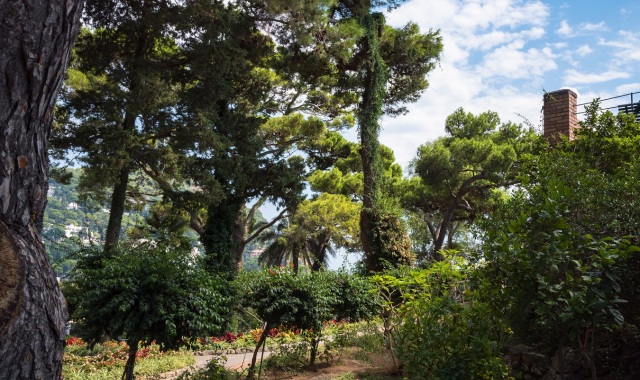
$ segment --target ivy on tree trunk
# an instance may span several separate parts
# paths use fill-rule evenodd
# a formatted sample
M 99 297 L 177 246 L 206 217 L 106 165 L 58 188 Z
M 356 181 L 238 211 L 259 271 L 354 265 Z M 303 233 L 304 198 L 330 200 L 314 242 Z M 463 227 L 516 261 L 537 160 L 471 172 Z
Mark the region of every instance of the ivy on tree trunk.
M 384 16 L 380 13 L 368 13 L 362 17 L 361 22 L 365 32 L 363 44 L 366 52 L 366 69 L 363 98 L 359 108 L 358 117 L 361 146 L 361 155 L 363 167 L 364 187 L 363 208 L 361 214 L 361 239 L 368 270 L 375 270 L 374 257 L 380 250 L 373 237 L 376 224 L 376 217 L 379 213 L 380 203 L 380 181 L 381 169 L 379 147 L 379 119 L 382 114 L 382 109 L 385 93 L 385 85 L 388 77 L 387 68 L 379 51 L 379 38 L 385 23 Z

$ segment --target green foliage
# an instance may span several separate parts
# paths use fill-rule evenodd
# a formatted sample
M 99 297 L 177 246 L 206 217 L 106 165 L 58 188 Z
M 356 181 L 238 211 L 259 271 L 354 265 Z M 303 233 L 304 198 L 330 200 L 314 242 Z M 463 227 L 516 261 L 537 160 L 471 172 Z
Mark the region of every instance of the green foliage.
M 445 125 L 447 136 L 425 144 L 419 148 L 417 158 L 411 163 L 415 176 L 407 180 L 401 187 L 404 206 L 423 219 L 431 236 L 431 255 L 437 255 L 439 250 L 445 248 L 445 238 L 452 242 L 460 223 L 473 223 L 477 216 L 489 215 L 504 198 L 503 189 L 518 182 L 518 177 L 532 154 L 540 145 L 540 139 L 531 131 L 511 123 L 502 123 L 495 112 L 486 112 L 476 115 L 466 113 L 460 108 L 447 118 Z
M 560 347 L 571 346 L 577 349 L 595 377 L 604 359 L 598 354 L 622 349 L 635 327 L 640 304 L 634 280 L 638 277 L 636 247 L 640 231 L 637 208 L 639 164 L 636 153 L 639 125 L 628 115 L 613 116 L 610 112 L 600 112 L 596 102 L 590 106 L 574 141 L 561 143 L 552 150 L 542 151 L 531 159 L 527 171 L 522 174 L 522 184 L 505 205 L 496 209 L 492 217 L 479 223 L 486 232 L 484 253 L 479 257 L 485 267 L 478 272 L 480 285 L 493 313 L 505 316 L 519 341 L 536 343 L 550 354 Z M 618 362 L 615 366 L 623 373 L 629 370 Z
M 229 370 L 225 368 L 221 358 L 212 358 L 203 369 L 195 371 L 186 370 L 186 371 L 176 378 L 176 380 L 236 380 L 241 378 L 241 374 L 235 371 Z
M 387 321 L 384 326 L 394 326 L 392 335 L 386 339 L 393 338 L 398 355 L 403 363 L 403 369 L 410 378 L 456 379 L 508 379 L 508 371 L 500 352 L 504 337 L 504 328 L 500 320 L 488 312 L 489 308 L 471 291 L 469 282 L 470 266 L 460 258 L 452 257 L 423 270 L 406 272 L 394 275 L 386 274 L 375 276 L 373 280 L 384 294 L 386 300 L 383 304 Z
M 367 277 L 363 277 L 356 274 L 337 273 L 332 281 L 334 289 L 332 291 L 336 297 L 336 302 L 333 306 L 333 316 L 335 320 L 340 321 L 358 322 L 363 321 L 370 321 L 376 316 L 378 303 L 376 301 L 374 284 Z
M 270 243 L 259 259 L 272 267 L 290 263 L 297 269 L 299 260 L 316 271 L 326 266 L 329 255 L 334 253 L 337 248 L 355 249 L 358 245 L 359 229 L 358 221 L 360 206 L 352 201 L 348 196 L 323 193 L 313 199 L 303 201 L 297 208 L 292 217 L 282 221 L 274 231 L 262 234 L 261 240 Z
M 412 249 L 411 241 L 408 236 L 406 229 L 401 219 L 395 213 L 383 210 L 381 210 L 373 215 L 371 223 L 372 229 L 370 233 L 372 237 L 371 255 L 367 259 L 367 269 L 370 271 L 381 271 L 387 268 L 406 265 L 412 265 L 414 260 Z
M 251 309 L 264 323 L 262 333 L 255 348 L 250 377 L 255 373 L 254 367 L 259 348 L 263 345 L 268 331 L 274 327 L 300 329 L 305 335 L 310 347 L 309 363 L 314 364 L 318 351 L 319 342 L 322 337 L 323 323 L 339 315 L 346 318 L 371 318 L 373 304 L 364 297 L 370 288 L 366 280 L 358 278 L 349 279 L 345 273 L 337 275 L 331 272 L 303 272 L 297 273 L 292 270 L 284 268 L 265 270 L 261 272 L 243 272 L 238 278 L 237 282 L 244 306 Z M 282 357 L 272 359 L 279 366 L 284 366 L 299 362 L 303 351 L 305 359 L 307 348 L 295 345 L 284 349 Z M 343 310 L 347 307 L 352 307 L 352 310 Z M 339 300 L 340 294 L 346 297 Z
M 487 239 L 488 243 L 483 256 L 487 261 L 482 278 L 495 312 L 501 312 L 508 316 L 518 337 L 525 340 L 534 337 L 550 344 L 580 343 L 579 339 L 587 339 L 584 334 L 594 330 L 611 328 L 622 325 L 624 319 L 619 309 L 621 289 L 616 271 L 621 263 L 630 253 L 640 250 L 625 239 L 604 238 L 597 240 L 590 235 L 583 235 L 573 227 L 569 221 L 572 210 L 567 206 L 573 196 L 571 188 L 554 179 L 545 183 L 544 187 L 532 186 L 528 188 L 529 198 L 516 198 L 521 204 L 520 213 L 504 221 L 503 228 L 490 232 Z
M 64 277 L 75 267 L 75 261 L 72 257 L 74 252 L 78 251 L 83 243 L 103 241 L 106 227 L 108 222 L 109 214 L 102 209 L 102 205 L 92 201 L 87 202 L 83 200 L 78 188 L 80 178 L 83 172 L 81 168 L 67 168 L 66 172 L 69 176 L 65 184 L 50 178 L 49 192 L 44 216 L 43 231 L 43 241 L 57 276 Z M 142 222 L 142 213 L 133 211 L 123 216 L 123 230 L 129 229 Z M 77 230 L 66 230 L 69 225 L 76 227 L 82 227 Z
M 301 372 L 308 364 L 308 355 L 309 345 L 307 341 L 295 344 L 283 345 L 278 345 L 274 351 L 269 357 L 265 359 L 263 366 L 267 369 L 277 370 L 295 374 Z
M 282 326 L 291 328 L 308 329 L 318 332 L 322 329 L 322 322 L 332 318 L 332 307 L 336 302 L 336 296 L 330 285 L 330 275 L 322 272 L 315 272 L 311 273 L 303 272 L 297 274 L 286 268 L 265 270 L 257 272 L 243 272 L 237 281 L 241 289 L 244 305 L 253 309 L 258 317 L 272 327 Z
M 380 330 L 379 320 L 370 321 L 350 324 L 339 324 L 331 329 L 331 345 L 340 348 L 357 347 L 367 354 L 376 353 L 380 353 L 384 348 L 384 342 L 385 338 Z
M 77 266 L 65 288 L 72 316 L 76 321 L 81 336 L 93 344 L 105 335 L 125 339 L 132 345 L 140 341 L 144 347 L 154 341 L 164 350 L 188 343 L 191 337 L 203 336 L 218 331 L 224 322 L 221 317 L 226 300 L 222 299 L 221 290 L 225 287 L 225 283 L 206 273 L 197 261 L 192 258 L 188 250 L 178 250 L 159 244 L 155 245 L 122 246 L 108 256 L 100 249 L 89 247 L 79 252 Z
M 638 163 L 638 146 L 640 146 L 640 123 L 636 123 L 634 115 L 621 113 L 614 116 L 610 111 L 602 112 L 597 99 L 586 107 L 585 118 L 581 123 L 581 127 L 576 130 L 577 139 L 573 143 L 567 144 L 563 147 L 569 149 L 573 148 L 578 157 L 585 161 L 593 168 L 601 172 L 617 176 L 630 174 L 629 172 L 634 170 L 633 166 Z

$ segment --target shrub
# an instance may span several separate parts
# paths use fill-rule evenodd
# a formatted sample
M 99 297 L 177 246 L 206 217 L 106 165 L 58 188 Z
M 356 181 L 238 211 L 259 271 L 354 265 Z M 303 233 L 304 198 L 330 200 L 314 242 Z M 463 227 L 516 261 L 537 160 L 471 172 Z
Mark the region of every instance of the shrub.
M 395 327 L 392 332 L 398 356 L 402 361 L 404 370 L 410 378 L 451 379 L 500 379 L 508 377 L 508 368 L 501 358 L 501 332 L 503 328 L 500 322 L 492 317 L 487 306 L 478 300 L 468 288 L 469 272 L 466 263 L 461 259 L 453 257 L 441 262 L 435 263 L 428 269 L 408 272 L 403 276 L 380 275 L 373 278 L 384 292 L 396 295 L 385 303 L 386 312 Z
M 105 253 L 102 249 L 93 247 L 86 248 L 77 255 L 77 265 L 65 287 L 67 297 L 70 301 L 73 319 L 77 321 L 78 333 L 92 346 L 105 335 L 126 339 L 129 345 L 129 358 L 125 366 L 126 377 L 131 379 L 139 346 L 148 346 L 153 341 L 157 342 L 161 349 L 169 349 L 188 343 L 195 338 L 218 330 L 222 324 L 224 299 L 221 295 L 222 282 L 208 274 L 190 254 L 188 250 L 179 250 L 156 243 L 156 245 L 123 246 Z

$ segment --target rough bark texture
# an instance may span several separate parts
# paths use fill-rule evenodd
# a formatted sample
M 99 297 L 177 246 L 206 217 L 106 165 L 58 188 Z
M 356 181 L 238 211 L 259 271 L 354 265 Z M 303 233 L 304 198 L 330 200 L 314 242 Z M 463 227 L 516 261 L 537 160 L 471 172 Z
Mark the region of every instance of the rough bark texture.
M 64 327 L 67 317 L 65 303 L 41 241 L 40 234 L 48 187 L 48 168 L 47 143 L 56 96 L 61 85 L 73 42 L 78 32 L 82 5 L 81 0 L 5 0 L 0 3 L 0 131 L 0 250 L 0 379 L 39 379 L 48 380 L 60 378 Z

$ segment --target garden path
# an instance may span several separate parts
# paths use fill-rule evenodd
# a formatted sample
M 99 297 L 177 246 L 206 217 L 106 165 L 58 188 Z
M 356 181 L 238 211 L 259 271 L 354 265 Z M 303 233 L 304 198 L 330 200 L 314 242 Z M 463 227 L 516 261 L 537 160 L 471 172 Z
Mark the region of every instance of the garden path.
M 249 367 L 253 352 L 248 352 L 246 353 L 226 355 L 225 367 L 229 369 L 238 370 L 243 370 Z M 205 367 L 209 361 L 220 356 L 218 355 L 194 355 L 195 361 L 195 365 L 190 368 L 200 369 Z M 166 373 L 160 375 L 159 379 L 164 379 L 169 380 L 176 379 L 181 374 L 187 370 L 185 369 L 178 370 Z M 271 353 L 266 351 L 264 353 L 264 358 L 267 358 Z

